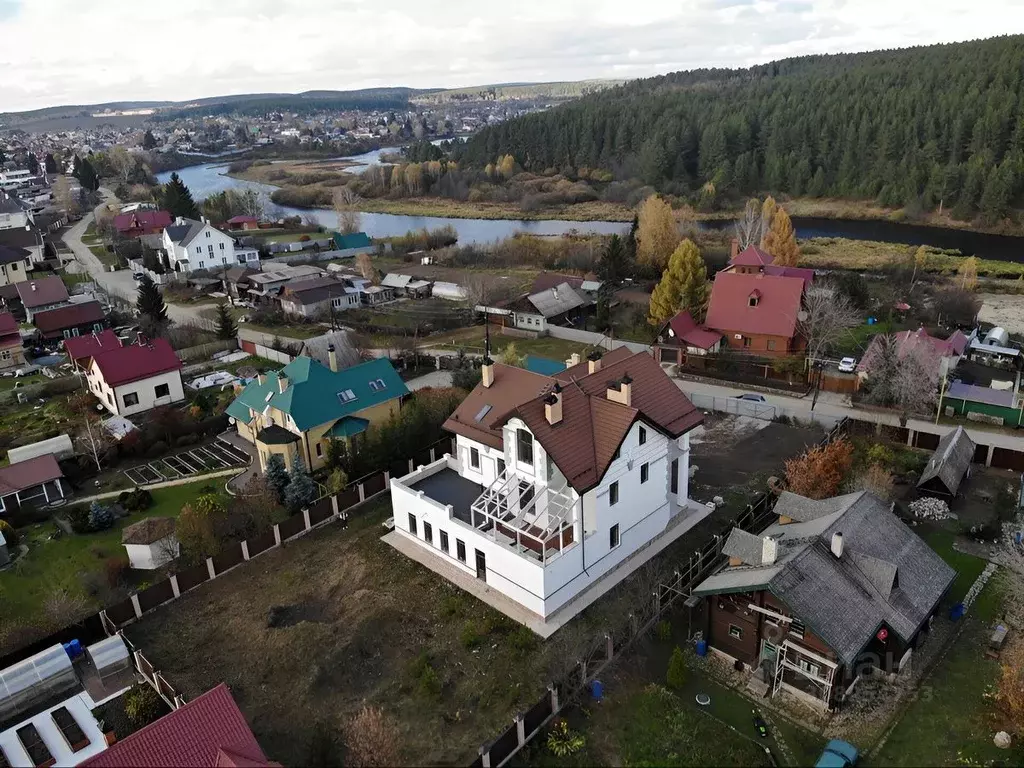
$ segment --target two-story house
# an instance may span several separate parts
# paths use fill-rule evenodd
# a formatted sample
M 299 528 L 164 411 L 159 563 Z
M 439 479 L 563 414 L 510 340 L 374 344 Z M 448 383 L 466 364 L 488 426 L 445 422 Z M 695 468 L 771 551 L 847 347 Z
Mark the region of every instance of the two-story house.
M 45 341 L 71 338 L 100 332 L 108 325 L 106 316 L 100 303 L 95 301 L 88 301 L 35 313 L 34 321 L 39 337 Z
M 280 371 L 260 374 L 241 391 L 226 410 L 241 437 L 256 446 L 261 469 L 265 470 L 271 455 L 280 455 L 289 471 L 299 457 L 307 468 L 315 470 L 325 466 L 329 440 L 343 440 L 350 443 L 373 425 L 383 423 L 400 409 L 402 398 L 410 393 L 388 359 L 382 358 L 339 370 L 338 357 L 333 346 L 328 346 L 329 367 L 307 356 L 297 357 Z
M 27 280 L 32 267 L 31 254 L 27 249 L 19 248 L 11 248 L 4 246 L 0 246 L 0 286 L 9 285 Z
M 704 637 L 714 651 L 757 672 L 763 686 L 772 696 L 782 690 L 818 708 L 831 709 L 854 685 L 859 676 L 874 669 L 892 673 L 905 666 L 927 634 L 930 620 L 957 573 L 891 511 L 889 503 L 864 491 L 817 501 L 784 491 L 774 509 L 778 520 L 759 535 L 734 528 L 722 547 L 728 560 L 692 592 L 705 599 L 702 606 Z
M 25 364 L 25 352 L 19 326 L 16 320 L 10 312 L 0 312 L 0 370 L 6 370 L 19 367 Z
M 704 418 L 649 354 L 620 348 L 602 358 L 599 353 L 550 377 L 485 360 L 481 381 L 444 425 L 456 435 L 456 452 L 391 482 L 395 529 L 385 540 L 545 637 L 684 533 L 708 512 L 688 499 L 690 433 Z
M 283 285 L 279 298 L 283 311 L 288 314 L 311 317 L 332 311 L 338 312 L 360 307 L 362 291 L 370 285 L 370 281 L 362 278 L 337 278 L 327 276 L 311 279 L 300 279 Z
M 0 229 L 23 229 L 33 224 L 33 219 L 30 211 L 20 203 L 18 199 L 0 190 Z
M 28 322 L 32 322 L 35 314 L 60 307 L 68 306 L 71 302 L 66 287 L 60 277 L 54 276 L 49 276 L 42 278 L 19 282 L 15 284 L 17 295 L 22 305 Z
M 180 372 L 181 362 L 168 342 L 161 338 L 148 340 L 140 335 L 138 343 L 125 346 L 95 348 L 85 367 L 87 387 L 113 415 L 129 416 L 160 406 L 169 405 L 185 400 Z
M 163 230 L 163 248 L 167 255 L 169 267 L 178 272 L 189 272 L 201 269 L 218 270 L 236 265 L 235 246 L 233 238 L 217 229 L 206 221 L 198 221 L 179 217 Z

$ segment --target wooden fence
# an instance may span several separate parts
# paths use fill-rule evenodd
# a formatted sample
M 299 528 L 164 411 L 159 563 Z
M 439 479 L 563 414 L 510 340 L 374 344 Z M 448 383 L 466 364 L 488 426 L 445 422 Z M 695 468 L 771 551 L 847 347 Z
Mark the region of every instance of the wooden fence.
M 182 361 L 186 363 L 197 360 L 208 360 L 212 357 L 214 353 L 225 351 L 233 351 L 239 348 L 237 339 L 230 339 L 228 340 L 220 340 L 181 349 L 176 351 L 178 358 Z
M 562 679 L 549 684 L 546 691 L 533 706 L 516 716 L 512 724 L 493 741 L 481 747 L 471 768 L 499 768 L 509 762 L 515 754 L 539 734 L 552 718 L 587 689 L 591 682 L 639 638 L 646 634 L 665 613 L 681 599 L 688 598 L 693 589 L 725 561 L 722 548 L 732 529 L 736 527 L 759 535 L 774 519 L 775 496 L 762 493 L 735 521 L 724 526 L 687 560 L 676 564 L 671 577 L 656 586 L 649 601 L 638 605 L 625 619 L 619 627 L 597 638 L 575 667 Z M 834 426 L 818 444 L 825 445 L 847 432 L 845 419 Z

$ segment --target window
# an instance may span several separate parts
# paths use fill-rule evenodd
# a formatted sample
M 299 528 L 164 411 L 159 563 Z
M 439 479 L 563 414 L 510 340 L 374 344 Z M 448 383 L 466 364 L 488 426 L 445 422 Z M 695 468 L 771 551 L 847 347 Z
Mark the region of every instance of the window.
M 533 436 L 527 431 L 520 428 L 517 432 L 517 456 L 520 463 L 533 466 Z
M 10 350 L 4 350 L 0 351 L 0 359 L 5 360 L 11 360 L 11 354 Z
M 640 426 L 638 431 L 639 441 L 639 445 L 645 445 L 647 438 L 647 432 L 644 427 Z
M 649 478 L 649 463 L 643 463 L 640 468 L 640 481 L 642 485 L 647 482 Z
M 477 448 L 470 448 L 470 464 L 472 468 L 479 470 L 480 468 L 480 459 L 479 452 Z
M 743 632 L 741 628 L 734 625 L 730 624 L 728 629 L 728 633 L 729 637 L 736 639 L 742 639 Z
M 417 520 L 411 512 L 408 516 L 409 528 L 410 532 L 414 535 L 417 535 Z
M 205 262 L 202 261 L 198 262 L 198 267 L 199 269 L 203 269 L 204 267 L 204 263 Z
M 502 459 L 497 459 L 497 472 L 499 476 L 504 474 L 506 467 L 506 462 Z
M 790 624 L 789 633 L 798 638 L 803 638 L 805 633 L 805 625 L 801 621 L 793 620 Z
M 10 265 L 11 272 L 12 271 L 17 271 L 18 269 L 18 264 L 15 262 Z
M 442 530 L 443 531 L 439 531 L 440 539 L 440 547 L 444 553 L 449 553 L 449 540 L 447 532 Z
M 205 234 L 206 238 L 210 238 L 211 237 L 211 233 L 210 231 L 206 231 Z
M 93 326 L 93 331 L 98 333 L 102 331 L 103 329 L 103 324 L 101 323 L 95 323 Z
M 137 405 L 139 402 L 139 398 L 137 393 L 128 393 L 123 396 L 123 402 L 126 407 Z
M 321 458 L 322 454 L 322 445 L 319 441 L 316 444 L 316 456 Z
M 620 544 L 619 528 L 619 524 L 615 524 L 610 528 L 609 535 L 609 548 L 612 549 L 616 548 Z
M 355 400 L 356 397 L 353 391 L 349 389 L 337 393 L 339 400 L 343 403 L 347 403 Z
M 464 541 L 457 539 L 456 543 L 457 555 L 457 559 L 465 564 L 466 561 L 466 550 Z
M 224 243 L 220 243 L 219 245 L 219 249 L 222 250 L 224 250 Z
M 214 252 L 214 248 L 212 244 L 211 243 L 208 247 L 208 251 L 211 255 L 212 256 Z
M 748 307 L 757 307 L 759 298 L 753 295 L 748 298 Z
M 679 490 L 678 478 L 679 466 L 679 462 L 678 458 L 671 461 L 670 472 L 670 491 L 674 494 L 678 494 Z
M 619 499 L 619 488 L 618 481 L 614 481 L 611 485 L 609 489 L 609 505 L 611 506 L 617 504 Z
M 752 340 L 748 337 L 743 337 L 742 341 L 744 347 L 748 348 L 751 346 Z
M 196 253 L 202 253 L 202 251 L 201 246 L 196 246 Z
M 776 341 L 773 339 L 769 339 L 766 343 L 766 349 L 773 352 L 776 348 Z
M 433 538 L 432 527 L 430 523 L 424 521 L 423 528 L 423 537 L 425 541 L 429 544 L 433 545 Z
M 386 389 L 386 385 L 384 381 L 378 378 L 377 380 L 370 381 L 369 384 L 370 389 L 374 392 Z
M 170 392 L 168 384 L 162 384 L 156 386 L 154 390 L 155 397 L 159 398 L 169 396 Z
M 814 677 L 818 677 L 820 673 L 820 669 L 819 665 L 810 662 L 803 658 L 798 658 L 798 665 L 801 670 Z

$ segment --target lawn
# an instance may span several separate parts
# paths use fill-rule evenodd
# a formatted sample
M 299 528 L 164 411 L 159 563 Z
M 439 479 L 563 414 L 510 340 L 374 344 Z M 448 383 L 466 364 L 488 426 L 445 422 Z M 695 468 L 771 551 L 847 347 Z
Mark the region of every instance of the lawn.
M 100 607 L 95 598 L 87 594 L 83 581 L 87 573 L 103 574 L 106 558 L 125 555 L 120 533 L 124 527 L 146 517 L 159 516 L 177 517 L 182 506 L 202 494 L 221 487 L 215 481 L 201 480 L 194 483 L 151 491 L 154 503 L 149 509 L 119 521 L 115 527 L 105 532 L 85 535 L 64 535 L 50 540 L 57 527 L 52 521 L 19 529 L 23 542 L 28 544 L 29 552 L 16 560 L 12 567 L 0 573 L 0 613 L 5 620 L 31 626 L 43 622 L 42 604 L 55 589 L 67 589 L 71 594 L 83 596 L 94 609 Z M 76 617 L 67 616 L 64 623 L 72 621 Z
M 93 282 L 92 276 L 87 273 L 72 273 L 65 271 L 60 273 L 60 277 L 69 291 L 79 284 Z
M 0 377 L 0 392 L 8 391 L 17 388 L 43 383 L 48 380 L 41 374 L 37 373 L 26 376 L 18 377 Z
M 572 353 L 579 353 L 582 360 L 594 347 L 577 342 L 546 336 L 535 339 L 509 337 L 496 332 L 492 329 L 490 339 L 492 352 L 498 354 L 508 345 L 514 343 L 516 349 L 519 353 L 543 356 L 562 361 L 567 360 Z M 438 349 L 450 348 L 454 355 L 460 348 L 469 353 L 482 353 L 485 346 L 485 328 L 480 326 L 424 339 L 422 346 Z
M 957 535 L 950 530 L 937 528 L 921 532 L 922 536 L 933 550 L 941 556 L 943 560 L 957 571 L 957 577 L 952 586 L 946 599 L 948 603 L 953 604 L 962 600 L 970 588 L 980 575 L 987 564 L 985 560 L 971 555 L 959 552 L 952 547 Z M 986 594 L 992 593 L 990 588 Z

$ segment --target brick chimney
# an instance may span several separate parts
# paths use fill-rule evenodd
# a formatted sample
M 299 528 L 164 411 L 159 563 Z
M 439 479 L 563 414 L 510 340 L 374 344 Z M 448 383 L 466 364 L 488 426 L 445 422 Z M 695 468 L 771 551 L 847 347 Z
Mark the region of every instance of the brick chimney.
M 483 364 L 481 369 L 482 385 L 486 388 L 491 387 L 494 381 L 494 361 L 487 355 L 483 360 Z
M 572 353 L 569 358 L 565 361 L 567 369 L 579 364 L 581 360 L 579 353 Z
M 562 389 L 560 384 L 556 383 L 551 392 L 544 398 L 545 408 L 545 417 L 549 424 L 554 425 L 561 423 L 563 414 L 562 411 Z
M 627 372 L 618 382 L 610 382 L 606 392 L 607 399 L 624 405 L 631 408 L 631 389 L 632 381 Z
M 739 253 L 739 242 L 737 238 L 732 238 L 730 245 L 730 262 L 736 259 Z
M 588 356 L 588 373 L 593 374 L 600 370 L 601 366 L 601 361 L 602 355 L 600 351 L 595 349 Z
M 338 372 L 337 356 L 334 344 L 329 344 L 328 348 L 329 366 L 332 372 Z
M 762 539 L 762 565 L 771 565 L 775 563 L 778 556 L 778 541 L 770 536 L 767 536 Z

